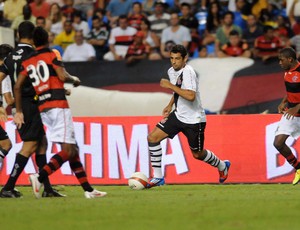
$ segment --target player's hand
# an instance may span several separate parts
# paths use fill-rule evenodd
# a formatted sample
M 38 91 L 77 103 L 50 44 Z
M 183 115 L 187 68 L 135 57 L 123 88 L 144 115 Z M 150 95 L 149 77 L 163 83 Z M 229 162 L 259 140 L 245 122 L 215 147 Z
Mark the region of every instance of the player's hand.
M 20 129 L 24 123 L 24 117 L 22 112 L 16 112 L 15 116 L 14 116 L 13 120 L 16 125 L 18 129 Z
M 0 122 L 6 122 L 7 120 L 7 114 L 5 109 L 1 106 L 0 109 Z
M 160 81 L 160 86 L 164 88 L 170 88 L 171 83 L 170 82 L 169 80 L 162 78 Z
M 73 86 L 75 87 L 79 86 L 81 82 L 79 78 L 75 76 L 73 76 Z
M 278 113 L 283 114 L 285 110 L 285 103 L 281 103 L 278 107 Z
M 293 119 L 298 112 L 299 114 L 299 110 L 298 106 L 294 106 L 296 107 L 291 108 L 284 112 L 284 116 L 289 120 L 289 119 Z
M 65 94 L 66 96 L 70 96 L 71 94 L 71 89 L 65 89 Z
M 168 117 L 172 109 L 172 106 L 168 106 L 163 109 L 163 115 L 162 113 L 163 117 Z

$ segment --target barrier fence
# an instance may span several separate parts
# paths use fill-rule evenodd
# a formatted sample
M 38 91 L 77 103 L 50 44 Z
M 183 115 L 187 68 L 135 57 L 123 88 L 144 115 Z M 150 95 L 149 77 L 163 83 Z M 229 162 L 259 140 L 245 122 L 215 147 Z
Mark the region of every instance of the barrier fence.
M 277 151 L 273 146 L 274 133 L 281 115 L 208 115 L 205 136 L 205 147 L 211 150 L 222 159 L 228 159 L 232 162 L 228 183 L 290 183 L 294 174 L 294 170 Z M 161 118 L 159 117 L 76 117 L 74 120 L 76 136 L 80 151 L 80 156 L 87 172 L 90 183 L 95 184 L 126 184 L 128 179 L 133 172 L 140 171 L 149 177 L 151 171 L 147 143 L 147 135 Z M 163 157 L 163 168 L 165 175 L 166 183 L 173 184 L 198 183 L 218 183 L 218 170 L 200 161 L 195 160 L 190 152 L 188 144 L 184 136 L 180 134 L 171 139 L 162 141 Z M 22 143 L 16 131 L 13 123 L 10 121 L 3 124 L 13 144 L 13 148 L 5 159 L 3 167 L 0 173 L 0 185 L 5 184 L 13 166 L 15 155 L 21 148 Z M 77 184 L 76 178 L 72 174 L 69 166 L 66 162 L 62 168 L 53 174 L 50 179 L 53 184 Z M 27 173 L 34 173 L 36 170 L 33 156 L 18 180 L 18 185 L 29 185 Z M 47 153 L 48 161 L 53 154 L 59 150 L 59 145 L 49 142 Z M 300 148 L 299 142 L 289 139 L 288 143 L 296 156 Z

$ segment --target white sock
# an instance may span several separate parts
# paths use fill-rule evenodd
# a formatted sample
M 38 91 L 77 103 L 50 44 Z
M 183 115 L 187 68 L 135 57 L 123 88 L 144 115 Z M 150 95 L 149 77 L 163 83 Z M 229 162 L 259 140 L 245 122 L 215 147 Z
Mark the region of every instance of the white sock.
M 213 167 L 217 167 L 219 171 L 221 171 L 225 170 L 226 166 L 224 161 L 220 160 L 214 153 L 209 150 L 205 150 L 207 151 L 207 155 L 203 161 L 213 166 Z
M 162 151 L 160 143 L 149 143 L 149 150 L 151 163 L 155 179 L 156 178 L 163 178 L 161 167 Z

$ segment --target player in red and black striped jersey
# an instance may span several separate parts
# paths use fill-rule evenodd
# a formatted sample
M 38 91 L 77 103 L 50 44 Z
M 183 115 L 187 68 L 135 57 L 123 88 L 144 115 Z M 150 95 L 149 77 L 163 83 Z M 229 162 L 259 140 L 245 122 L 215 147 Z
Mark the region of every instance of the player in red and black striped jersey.
M 291 166 L 295 168 L 296 172 L 295 177 L 293 181 L 293 185 L 296 185 L 300 180 L 300 163 L 297 159 L 293 154 L 291 150 L 286 143 L 287 138 L 290 136 L 296 139 L 300 136 L 300 64 L 297 59 L 295 51 L 291 48 L 285 48 L 280 51 L 279 56 L 279 63 L 281 67 L 285 70 L 284 78 L 286 89 L 286 95 L 278 107 L 278 112 L 283 114 L 275 134 L 274 147 L 279 151 L 282 156 L 284 156 Z
M 37 101 L 35 98 L 36 94 L 29 80 L 26 80 L 22 88 L 22 102 L 24 114 L 24 124 L 18 131 L 23 142 L 22 148 L 16 157 L 13 169 L 7 182 L 2 189 L 0 193 L 0 197 L 17 198 L 22 195 L 14 189 L 16 182 L 26 165 L 30 156 L 36 151 L 35 157 L 38 168 L 40 169 L 47 163 L 46 154 L 47 142 L 43 126 L 37 105 Z M 24 21 L 18 26 L 19 41 L 20 41 L 16 48 L 10 53 L 4 61 L 4 64 L 0 66 L 0 80 L 1 82 L 8 74 L 11 79 L 12 87 L 14 86 L 19 73 L 22 60 L 34 52 L 32 36 L 33 36 L 34 24 L 28 21 Z M 42 196 L 64 196 L 52 189 L 49 180 L 44 180 L 45 190 Z
M 23 61 L 22 68 L 14 88 L 16 104 L 16 114 L 13 119 L 18 127 L 22 127 L 23 123 L 21 92 L 21 88 L 26 79 L 30 79 L 35 91 L 39 98 L 39 108 L 43 122 L 47 127 L 50 133 L 50 138 L 52 142 L 61 144 L 61 151 L 54 155 L 38 174 L 33 174 L 29 176 L 33 189 L 34 194 L 38 199 L 40 196 L 40 190 L 43 182 L 50 175 L 61 167 L 64 162 L 69 161 L 70 167 L 74 173 L 83 189 L 86 198 L 93 198 L 105 196 L 106 192 L 98 191 L 92 188 L 87 179 L 86 173 L 80 160 L 78 148 L 76 144 L 74 129 L 71 112 L 65 96 L 64 82 L 71 82 L 75 86 L 79 86 L 80 82 L 79 78 L 70 75 L 65 69 L 60 57 L 59 53 L 48 48 L 48 33 L 42 27 L 37 27 L 33 34 L 33 38 L 36 48 L 36 52 Z

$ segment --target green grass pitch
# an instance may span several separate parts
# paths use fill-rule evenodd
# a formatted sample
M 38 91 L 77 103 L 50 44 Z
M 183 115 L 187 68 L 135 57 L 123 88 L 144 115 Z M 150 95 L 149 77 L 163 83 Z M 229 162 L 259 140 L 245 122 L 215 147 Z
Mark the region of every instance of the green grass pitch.
M 0 230 L 61 230 L 92 230 L 96 229 L 109 230 L 127 229 L 156 230 L 164 229 L 171 230 L 177 229 L 181 230 L 196 229 L 194 230 L 213 229 L 256 229 L 263 230 L 270 229 L 274 230 L 279 229 L 289 230 L 294 229 L 299 229 L 300 191 L 300 185 L 294 186 L 287 184 L 250 185 L 246 184 L 232 185 L 203 185 L 170 185 L 139 191 L 130 190 L 127 186 L 95 186 L 95 188 L 108 192 L 107 197 L 96 199 L 88 199 L 84 198 L 82 189 L 78 186 L 65 186 L 61 192 L 67 194 L 67 198 L 47 198 L 35 199 L 29 187 L 17 187 L 24 194 L 22 199 L 0 199 Z

